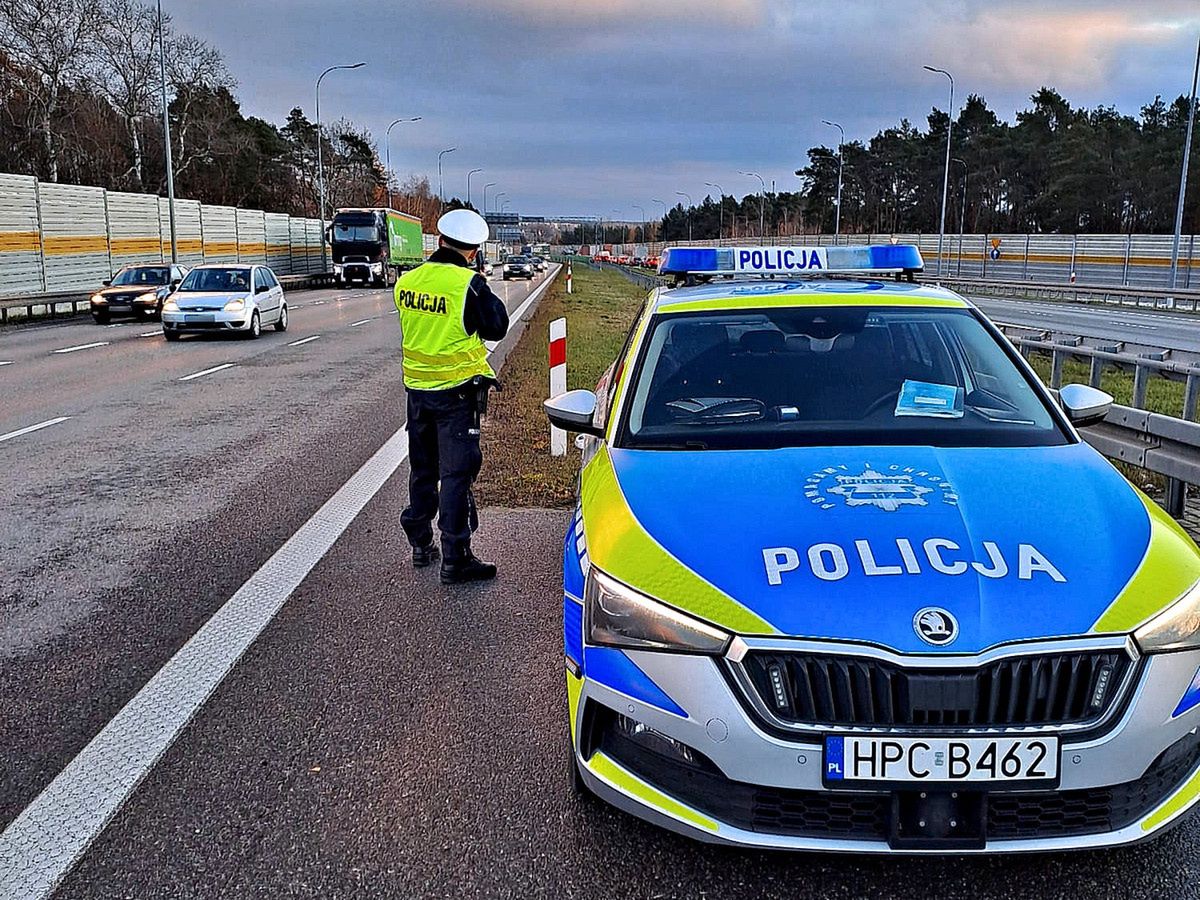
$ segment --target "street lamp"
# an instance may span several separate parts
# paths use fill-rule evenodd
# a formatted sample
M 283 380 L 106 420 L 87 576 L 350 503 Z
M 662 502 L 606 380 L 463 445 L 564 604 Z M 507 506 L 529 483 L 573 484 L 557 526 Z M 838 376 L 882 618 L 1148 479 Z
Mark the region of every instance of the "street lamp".
M 946 158 L 944 174 L 944 182 L 939 231 L 938 250 L 938 263 L 937 274 L 941 276 L 943 263 L 942 256 L 945 228 L 945 220 L 947 204 L 951 146 L 951 140 L 954 106 L 954 78 L 948 71 L 927 65 L 922 68 L 931 72 L 945 75 L 948 78 L 950 85 L 946 149 Z
M 966 207 L 969 170 L 966 161 L 957 157 L 953 157 L 952 162 L 962 165 L 963 169 L 963 185 L 960 203 L 960 223 L 957 274 L 961 276 L 961 271 L 962 251 L 965 229 L 965 211 Z
M 651 198 L 653 202 L 660 204 L 663 208 L 663 216 L 658 237 L 661 242 L 663 236 L 662 232 L 665 230 L 665 223 L 668 212 L 667 204 L 663 200 L 655 198 Z
M 718 183 L 706 182 L 704 186 L 716 188 L 719 194 L 719 218 L 718 243 L 723 239 L 723 222 L 724 192 L 722 187 Z
M 826 120 L 822 120 L 822 124 L 839 129 L 838 160 L 838 179 L 835 218 L 835 245 L 839 243 L 840 233 L 840 215 L 842 207 L 843 175 L 843 163 L 844 129 L 840 124 Z
M 458 147 L 451 147 L 441 151 L 438 156 L 439 197 L 441 207 L 444 208 L 445 203 L 444 192 L 443 169 L 443 157 L 448 154 L 456 151 Z
M 760 239 L 762 239 L 765 233 L 765 198 L 766 188 L 765 181 L 760 174 L 752 172 L 739 172 L 739 174 L 748 177 L 756 177 L 760 182 L 762 192 L 760 195 Z
M 325 189 L 323 173 L 323 161 L 322 138 L 320 108 L 320 86 L 324 77 L 334 70 L 347 70 L 360 68 L 366 65 L 365 61 L 354 64 L 331 66 L 324 70 L 317 79 L 315 108 L 316 120 L 316 132 L 318 151 L 319 212 L 322 254 L 322 272 L 327 270 L 327 256 L 325 226 Z
M 393 204 L 391 185 L 392 170 L 390 160 L 390 134 L 393 127 L 398 124 L 405 123 L 413 123 L 421 120 L 421 116 L 409 118 L 398 118 L 391 122 L 385 132 L 385 148 L 386 164 L 388 183 L 388 204 L 390 209 Z
M 485 183 L 483 187 L 483 210 L 485 217 L 488 211 L 487 198 L 487 192 L 488 188 L 495 186 L 496 182 Z
M 471 206 L 471 179 L 473 175 L 485 171 L 481 168 L 476 168 L 469 171 L 467 177 L 467 205 Z
M 682 196 L 687 200 L 688 204 L 687 216 L 688 228 L 688 239 L 690 243 L 693 239 L 692 218 L 692 209 L 694 205 L 693 201 L 690 195 L 682 191 L 675 191 L 677 195 Z
M 1197 57 L 1195 66 L 1184 149 L 1173 241 L 1171 271 L 1172 271 L 1171 282 L 1172 290 L 1177 286 L 1178 263 L 1184 208 L 1187 186 L 1187 179 L 1193 131 L 1193 126 L 1197 111 L 1197 84 L 1200 79 L 1200 40 L 1197 42 Z M 1189 266 L 1189 283 L 1190 281 L 1190 264 Z
M 646 244 L 646 213 L 644 208 L 637 204 L 631 204 L 632 208 L 639 210 L 641 214 L 641 243 Z
M 503 214 L 506 210 L 506 208 L 510 205 L 511 201 L 509 200 L 505 200 L 502 205 L 500 211 Z
M 164 149 L 168 197 L 170 233 L 171 241 L 171 263 L 178 263 L 173 164 L 170 130 L 169 109 L 167 94 L 167 83 L 165 67 L 165 38 L 161 2 L 158 0 L 157 19 L 160 56 L 160 70 L 164 135 Z
M 508 196 L 507 192 L 501 191 L 502 192 L 497 192 L 493 198 L 493 209 L 497 212 L 501 212 L 500 205 L 500 198 Z

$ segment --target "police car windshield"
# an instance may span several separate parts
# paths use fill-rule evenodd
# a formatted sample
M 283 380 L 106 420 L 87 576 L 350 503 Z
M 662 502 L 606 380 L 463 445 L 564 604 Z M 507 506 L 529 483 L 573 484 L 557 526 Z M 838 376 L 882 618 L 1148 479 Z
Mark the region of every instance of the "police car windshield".
M 1038 446 L 1068 443 L 1068 438 L 1012 358 L 970 309 L 880 307 L 798 307 L 660 316 L 648 337 L 625 420 L 623 446 L 668 449 L 731 449 L 845 445 Z

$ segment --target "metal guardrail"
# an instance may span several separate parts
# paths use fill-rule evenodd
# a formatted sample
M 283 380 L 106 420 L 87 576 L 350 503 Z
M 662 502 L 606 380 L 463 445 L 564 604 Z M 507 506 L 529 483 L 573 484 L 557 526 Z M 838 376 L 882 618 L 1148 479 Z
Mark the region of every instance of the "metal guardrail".
M 25 319 L 30 319 L 34 317 L 36 309 L 43 309 L 47 318 L 56 318 L 60 313 L 59 306 L 69 305 L 68 315 L 75 315 L 84 310 L 79 309 L 80 304 L 88 305 L 93 292 L 66 291 L 53 293 L 7 297 L 0 297 L 0 325 L 7 324 L 10 318 L 8 310 L 25 308 Z M 278 276 L 281 285 L 287 290 L 304 290 L 324 286 L 332 281 L 332 275 L 328 273 L 315 273 L 311 274 Z
M 1067 284 L 1020 281 L 996 281 L 988 279 L 951 276 L 936 277 L 927 273 L 918 277 L 921 282 L 947 286 L 962 292 L 983 293 L 992 296 L 1094 303 L 1193 312 L 1200 311 L 1200 290 L 1174 290 L 1154 288 L 1127 287 L 1092 284 Z

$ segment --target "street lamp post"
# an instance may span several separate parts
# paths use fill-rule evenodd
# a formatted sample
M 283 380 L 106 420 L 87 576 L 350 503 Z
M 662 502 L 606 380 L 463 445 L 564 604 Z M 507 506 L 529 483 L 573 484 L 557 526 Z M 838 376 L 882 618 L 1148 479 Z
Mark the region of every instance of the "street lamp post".
M 483 187 L 483 210 L 485 217 L 488 211 L 487 198 L 487 192 L 489 188 L 495 186 L 496 182 L 485 183 Z
M 438 160 L 439 194 L 440 205 L 444 209 L 445 204 L 444 191 L 443 168 L 443 157 L 448 154 L 455 151 L 458 147 L 452 147 L 443 150 L 439 153 Z
M 467 177 L 467 205 L 471 206 L 471 179 L 473 175 L 485 171 L 481 168 L 476 168 L 469 171 Z
M 667 204 L 663 200 L 656 198 L 651 198 L 652 202 L 660 204 L 663 208 L 663 216 L 658 237 L 661 242 L 663 238 L 663 232 L 665 229 L 665 225 L 668 212 Z
M 835 245 L 839 243 L 840 237 L 840 216 L 842 207 L 843 173 L 844 159 L 843 155 L 844 139 L 844 129 L 840 124 L 826 120 L 821 120 L 824 125 L 837 128 L 839 132 L 838 157 L 838 178 L 835 217 Z
M 331 66 L 324 70 L 316 81 L 315 101 L 316 129 L 318 156 L 319 209 L 322 255 L 322 271 L 326 271 L 328 267 L 325 228 L 325 187 L 323 173 L 323 154 L 320 106 L 320 88 L 323 78 L 332 71 L 345 69 L 347 70 L 360 68 L 366 65 L 365 61 L 353 64 Z
M 493 198 L 493 207 L 494 211 L 499 212 L 501 211 L 500 206 L 500 198 L 508 196 L 506 191 L 496 192 Z
M 966 207 L 969 172 L 966 161 L 957 157 L 953 157 L 952 162 L 962 165 L 963 169 L 963 182 L 962 193 L 960 203 L 960 225 L 958 251 L 957 274 L 961 276 L 962 251 L 965 229 L 965 211 Z
M 719 194 L 719 215 L 718 244 L 723 238 L 723 221 L 724 199 L 724 191 L 719 183 L 706 182 L 704 186 L 716 188 Z
M 385 132 L 385 148 L 386 164 L 388 183 L 388 204 L 390 209 L 393 205 L 393 202 L 391 186 L 392 182 L 392 172 L 390 160 L 390 133 L 395 125 L 403 123 L 410 123 L 420 121 L 422 117 L 418 116 L 410 118 L 398 118 L 391 122 Z
M 693 239 L 693 232 L 692 211 L 694 204 L 690 195 L 685 192 L 679 191 L 675 191 L 677 195 L 682 196 L 687 200 L 688 204 L 687 216 L 688 230 L 688 239 L 690 243 Z
M 1171 271 L 1171 285 L 1173 290 L 1177 285 L 1178 275 L 1178 262 L 1185 200 L 1187 188 L 1187 180 L 1194 121 L 1197 113 L 1197 85 L 1200 78 L 1200 39 L 1197 41 L 1197 55 L 1192 86 L 1182 165 L 1173 241 Z
M 164 148 L 168 197 L 170 237 L 171 243 L 171 263 L 178 263 L 177 239 L 173 169 L 173 158 L 170 131 L 169 108 L 167 96 L 167 83 L 165 67 L 165 37 L 162 13 L 161 0 L 158 0 L 158 37 L 160 53 L 160 69 L 164 139 Z
M 748 177 L 756 177 L 760 182 L 761 187 L 760 202 L 760 241 L 763 237 L 765 232 L 765 200 L 766 188 L 765 181 L 760 174 L 752 172 L 739 172 L 739 174 Z
M 644 208 L 637 204 L 631 204 L 632 208 L 637 209 L 641 214 L 641 243 L 646 244 L 646 213 Z
M 937 274 L 941 275 L 943 271 L 943 261 L 942 257 L 945 229 L 945 220 L 947 204 L 949 173 L 951 155 L 951 142 L 954 107 L 954 80 L 952 75 L 946 70 L 926 65 L 922 67 L 931 72 L 945 75 L 948 78 L 950 85 L 946 149 L 946 159 L 944 173 L 944 181 L 939 230 L 938 251 L 938 263 Z

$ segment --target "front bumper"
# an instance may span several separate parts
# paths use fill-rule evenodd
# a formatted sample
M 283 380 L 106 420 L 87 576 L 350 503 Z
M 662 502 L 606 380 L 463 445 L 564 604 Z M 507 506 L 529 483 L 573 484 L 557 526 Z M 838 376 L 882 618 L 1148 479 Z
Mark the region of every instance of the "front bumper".
M 822 743 L 815 737 L 771 735 L 758 724 L 716 660 L 701 656 L 630 651 L 622 656 L 678 711 L 669 711 L 652 691 L 633 690 L 611 679 L 612 666 L 588 667 L 588 647 L 581 678 L 568 674 L 576 758 L 585 781 L 596 794 L 634 815 L 707 842 L 759 848 L 884 853 L 1002 853 L 1094 848 L 1134 843 L 1163 832 L 1193 807 L 1200 795 L 1200 708 L 1174 716 L 1178 702 L 1200 666 L 1200 651 L 1171 654 L 1147 658 L 1119 716 L 1101 735 L 1060 733 L 1060 783 L 1052 790 L 977 789 L 969 803 L 970 814 L 982 816 L 981 839 L 968 846 L 931 842 L 915 846 L 897 840 L 894 819 L 924 800 L 905 784 L 898 790 L 830 790 L 822 783 Z M 614 725 L 617 716 L 629 717 L 693 750 L 691 765 L 667 752 L 644 748 L 625 738 Z M 600 678 L 588 677 L 588 668 L 599 668 Z
M 104 298 L 99 300 L 94 299 L 90 300 L 90 309 L 93 314 L 124 315 L 147 314 L 157 312 L 159 300 L 146 301 Z
M 253 310 L 248 308 L 243 311 L 237 312 L 214 311 L 216 312 L 164 311 L 162 315 L 162 322 L 164 329 L 184 333 L 226 332 L 245 332 L 250 330 Z

